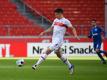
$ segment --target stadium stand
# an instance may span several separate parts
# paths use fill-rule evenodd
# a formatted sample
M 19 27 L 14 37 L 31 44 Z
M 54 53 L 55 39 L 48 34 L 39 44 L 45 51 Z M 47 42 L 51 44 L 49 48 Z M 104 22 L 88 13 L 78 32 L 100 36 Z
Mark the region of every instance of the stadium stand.
M 6 35 L 13 36 L 19 36 L 23 35 L 21 36 L 25 35 L 23 36 L 27 35 L 31 35 L 29 36 L 34 35 L 38 35 L 41 31 L 45 30 L 44 29 L 40 27 L 41 26 L 35 24 L 30 20 L 29 20 L 24 16 L 20 14 L 17 10 L 17 7 L 8 0 L 0 0 L 0 36 L 8 36 Z M 38 31 L 35 31 L 36 30 Z
M 65 16 L 71 20 L 72 20 L 73 23 L 77 25 L 84 24 L 88 25 L 88 22 L 91 21 L 89 20 L 94 18 L 100 21 L 98 22 L 102 24 L 104 23 L 104 1 L 102 0 L 97 0 L 99 1 L 93 0 L 94 1 L 87 0 L 89 1 L 84 0 L 80 0 L 78 3 L 78 0 L 66 0 L 68 1 L 62 0 L 23 0 L 27 3 L 29 4 L 27 5 L 33 6 L 31 7 L 38 11 L 42 13 L 44 15 L 49 19 L 52 21 L 54 19 L 53 15 L 54 17 L 53 11 L 57 8 L 59 7 L 64 9 L 65 11 Z
M 22 1 L 28 5 L 28 7 L 29 7 L 34 10 L 39 12 L 40 13 L 44 16 L 51 21 L 53 21 L 55 17 L 52 16 L 54 16 L 53 11 L 55 9 L 58 7 L 60 7 L 64 9 L 65 11 L 65 17 L 72 21 L 72 24 L 77 26 L 77 30 L 79 35 L 87 35 L 90 28 L 90 20 L 92 19 L 96 19 L 100 25 L 104 25 L 104 0 L 92 0 L 94 1 L 88 0 L 80 0 L 78 3 L 78 0 L 24 0 Z M 0 36 L 18 36 L 25 35 L 23 36 L 34 35 L 38 35 L 41 31 L 45 30 L 44 29 L 35 23 L 35 24 L 30 20 L 24 16 L 20 14 L 20 13 L 17 9 L 16 5 L 10 2 L 12 1 L 9 0 L 0 0 Z
M 73 24 L 76 25 L 84 25 L 80 28 L 78 28 L 79 34 L 81 34 L 80 30 L 81 28 L 85 31 L 84 32 L 83 34 L 87 35 L 88 33 L 89 28 L 90 30 L 90 21 L 91 19 L 95 19 L 99 21 L 97 22 L 101 25 L 104 25 L 104 0 L 96 0 L 98 1 L 94 0 L 93 1 L 89 0 L 88 1 L 86 0 L 80 0 L 78 3 L 78 0 L 24 0 L 24 2 L 25 2 L 34 9 L 39 12 L 43 15 L 47 17 L 49 20 L 53 21 L 55 17 L 52 16 L 54 16 L 53 12 L 56 8 L 60 7 L 58 8 L 63 8 L 65 11 L 65 13 L 64 13 L 66 17 L 67 18 L 72 21 Z

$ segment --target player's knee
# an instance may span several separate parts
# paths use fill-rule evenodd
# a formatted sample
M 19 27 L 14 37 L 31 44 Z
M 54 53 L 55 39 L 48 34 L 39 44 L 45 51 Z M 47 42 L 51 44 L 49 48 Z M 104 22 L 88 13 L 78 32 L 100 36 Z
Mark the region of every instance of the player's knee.
M 56 57 L 61 58 L 61 55 L 59 54 L 56 55 L 58 56 Z
M 46 52 L 47 56 L 48 55 L 52 52 L 52 50 L 48 48 Z
M 60 51 L 55 51 L 56 54 L 59 59 L 61 56 Z
M 98 53 L 101 51 L 98 49 L 94 50 Z

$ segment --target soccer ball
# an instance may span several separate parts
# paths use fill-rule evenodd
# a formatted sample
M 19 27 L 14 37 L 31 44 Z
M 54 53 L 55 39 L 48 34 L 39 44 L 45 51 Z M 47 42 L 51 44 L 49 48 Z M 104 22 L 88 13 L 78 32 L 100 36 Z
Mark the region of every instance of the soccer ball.
M 16 61 L 16 65 L 19 67 L 22 67 L 23 66 L 25 62 L 24 63 L 24 59 L 19 59 Z

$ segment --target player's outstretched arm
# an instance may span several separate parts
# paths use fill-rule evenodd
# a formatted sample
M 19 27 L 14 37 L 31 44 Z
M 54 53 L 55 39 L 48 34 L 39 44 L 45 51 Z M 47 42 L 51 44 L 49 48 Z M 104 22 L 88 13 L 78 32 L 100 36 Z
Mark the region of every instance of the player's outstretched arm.
M 40 33 L 40 37 L 41 36 L 52 31 L 52 27 L 51 27 L 46 30 Z
M 88 37 L 89 38 L 91 39 L 92 37 L 92 31 L 90 30 Z
M 72 30 L 73 33 L 76 39 L 77 38 L 79 41 L 80 39 L 77 34 L 77 32 L 75 28 L 76 27 L 70 26 L 69 26 Z
M 106 39 L 105 38 L 105 32 L 103 28 L 100 28 L 102 33 L 101 36 L 102 40 Z

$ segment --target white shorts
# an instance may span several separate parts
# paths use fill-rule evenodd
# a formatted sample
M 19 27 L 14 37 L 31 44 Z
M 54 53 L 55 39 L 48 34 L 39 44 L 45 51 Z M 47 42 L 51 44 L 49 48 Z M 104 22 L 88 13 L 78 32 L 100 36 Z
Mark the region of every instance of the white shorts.
M 49 49 L 51 49 L 53 51 L 57 51 L 62 45 L 63 44 L 63 40 L 58 38 L 57 38 L 53 40 L 52 39 L 52 43 L 49 47 Z

